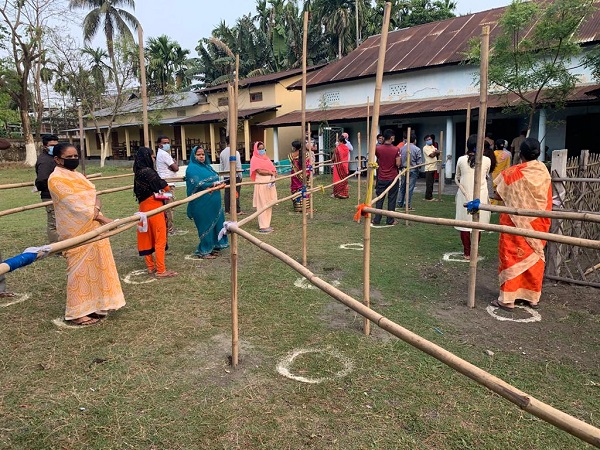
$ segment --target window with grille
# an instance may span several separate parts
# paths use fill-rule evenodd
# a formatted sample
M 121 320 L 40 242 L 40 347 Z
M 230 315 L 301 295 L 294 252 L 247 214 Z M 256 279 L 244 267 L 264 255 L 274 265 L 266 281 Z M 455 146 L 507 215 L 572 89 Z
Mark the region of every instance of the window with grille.
M 393 84 L 389 85 L 389 96 L 392 97 L 399 97 L 407 94 L 407 84 L 405 83 L 399 83 L 397 84 Z
M 228 98 L 226 97 L 222 97 L 218 99 L 218 106 L 228 106 Z
M 330 92 L 323 94 L 323 99 L 324 103 L 328 106 L 332 106 L 336 105 L 340 103 L 340 94 L 339 90 L 334 92 Z
M 262 92 L 256 92 L 254 93 L 250 93 L 250 102 L 259 102 L 263 100 L 263 96 Z
M 184 109 L 179 109 L 181 110 L 177 110 L 177 117 L 186 117 L 186 110 Z

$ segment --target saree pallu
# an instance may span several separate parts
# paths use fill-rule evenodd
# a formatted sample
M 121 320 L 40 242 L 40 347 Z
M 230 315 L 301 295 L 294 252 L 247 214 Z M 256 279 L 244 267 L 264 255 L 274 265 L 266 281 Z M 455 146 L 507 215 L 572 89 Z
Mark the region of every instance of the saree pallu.
M 65 320 L 77 319 L 98 311 L 116 310 L 125 305 L 125 301 L 113 256 L 109 239 L 105 239 L 81 246 L 64 252 L 67 262 L 67 301 L 65 315 Z M 49 178 L 48 183 L 55 209 L 57 229 L 61 240 L 67 239 L 82 235 L 99 227 L 98 222 L 94 221 L 96 195 L 95 186 L 81 174 L 57 166 Z
M 491 175 L 492 180 L 496 180 L 500 173 L 509 168 L 511 164 L 511 153 L 505 150 L 495 150 L 494 153 L 496 161 L 496 165 Z M 497 186 L 494 181 L 492 184 L 492 190 L 489 191 L 490 197 L 490 203 L 494 205 L 504 205 L 503 201 L 498 200 L 493 198 L 496 191 Z
M 194 200 L 188 204 L 187 213 L 188 217 L 194 220 L 200 241 L 196 249 L 195 254 L 201 256 L 206 256 L 216 250 L 221 250 L 229 247 L 227 234 L 220 239 L 218 236 L 222 228 L 225 219 L 221 195 L 221 191 L 217 190 L 209 193 L 199 198 Z M 187 195 L 189 196 L 207 189 L 211 187 L 219 180 L 219 176 L 210 166 L 210 161 L 207 155 L 204 164 L 199 163 L 193 155 L 186 171 L 186 175 Z
M 291 195 L 302 191 L 303 183 L 303 179 L 301 174 L 297 174 L 291 178 L 291 187 L 290 185 Z M 290 173 L 295 173 L 302 170 L 299 157 L 290 156 L 289 158 L 292 168 Z M 292 200 L 293 206 L 295 212 L 302 212 L 302 197 L 299 197 Z M 305 200 L 308 208 L 310 208 L 311 197 L 310 194 L 306 194 Z M 306 174 L 306 185 L 308 186 L 311 174 L 307 169 Z M 310 163 L 310 156 L 307 151 L 306 156 L 309 165 Z
M 333 182 L 336 183 L 346 178 L 349 174 L 349 163 L 348 165 L 349 149 L 345 144 L 341 144 L 336 147 L 333 170 Z M 333 193 L 336 198 L 345 199 L 349 197 L 349 186 L 348 179 L 333 186 Z
M 499 301 L 504 304 L 511 305 L 518 299 L 526 300 L 534 305 L 538 303 L 541 295 L 545 264 L 544 248 L 546 241 L 501 233 L 499 243 L 499 276 L 500 290 Z M 552 209 L 552 196 L 550 175 L 544 164 L 538 161 L 531 161 L 506 169 L 495 179 L 497 190 L 507 206 L 518 208 L 544 210 L 548 211 Z M 513 227 L 544 232 L 549 232 L 551 220 L 547 218 L 540 218 L 511 215 L 502 213 L 500 217 L 500 224 Z

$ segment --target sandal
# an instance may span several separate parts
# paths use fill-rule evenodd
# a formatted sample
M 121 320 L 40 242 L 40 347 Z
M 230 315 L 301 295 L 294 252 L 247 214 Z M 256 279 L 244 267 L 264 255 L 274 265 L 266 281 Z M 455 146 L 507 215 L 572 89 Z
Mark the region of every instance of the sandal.
M 148 269 L 148 271 L 147 271 L 149 275 L 154 275 L 156 273 L 156 269 Z
M 74 325 L 77 326 L 88 326 L 96 324 L 100 321 L 98 320 L 100 319 L 91 317 L 91 315 L 87 315 L 89 316 L 84 316 L 80 318 L 70 320 L 69 322 Z
M 539 304 L 533 304 L 529 301 L 522 299 L 517 299 L 515 302 L 516 305 L 525 306 L 535 310 L 539 309 Z
M 155 276 L 157 278 L 168 278 L 177 276 L 179 274 L 176 272 L 170 271 L 166 271 L 162 273 L 156 273 Z
M 259 233 L 267 234 L 272 232 L 275 230 L 271 227 L 263 229 L 259 229 Z
M 93 319 L 103 320 L 104 319 L 108 316 L 108 313 L 104 313 L 104 314 L 96 312 L 95 312 L 88 314 L 89 315 L 87 316 Z
M 1 292 L 0 294 L 0 298 L 12 298 L 16 296 L 16 294 L 11 292 Z
M 514 308 L 513 308 L 506 306 L 498 300 L 496 299 L 489 303 L 493 306 L 501 309 L 508 312 L 512 312 Z

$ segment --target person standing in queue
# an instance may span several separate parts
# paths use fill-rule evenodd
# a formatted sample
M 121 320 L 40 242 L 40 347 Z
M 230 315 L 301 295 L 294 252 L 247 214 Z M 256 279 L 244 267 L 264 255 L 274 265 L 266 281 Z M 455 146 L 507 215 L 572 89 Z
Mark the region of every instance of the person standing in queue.
M 160 135 L 157 139 L 156 169 L 159 176 L 164 180 L 175 177 L 179 169 L 178 163 L 172 159 L 171 151 L 170 138 L 164 135 Z M 173 217 L 173 209 L 168 209 L 166 212 L 167 227 L 168 235 L 173 236 L 176 232 Z M 174 190 L 171 190 L 171 194 L 165 202 L 167 204 L 175 201 Z
M 51 196 L 48 187 L 48 179 L 56 167 L 56 163 L 54 159 L 53 152 L 54 146 L 58 145 L 58 137 L 54 135 L 46 135 L 42 137 L 42 150 L 36 161 L 35 168 L 36 174 L 35 185 L 40 194 L 41 200 L 44 202 L 51 200 Z M 56 222 L 54 208 L 53 204 L 46 207 L 47 219 L 47 237 L 50 244 L 58 241 L 58 234 L 56 230 Z

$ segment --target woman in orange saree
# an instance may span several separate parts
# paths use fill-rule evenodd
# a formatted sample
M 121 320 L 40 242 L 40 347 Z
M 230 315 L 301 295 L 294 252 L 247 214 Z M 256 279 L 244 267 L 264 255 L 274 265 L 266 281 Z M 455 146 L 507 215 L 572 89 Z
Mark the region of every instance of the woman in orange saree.
M 333 185 L 333 197 L 340 199 L 345 199 L 349 198 L 349 189 L 348 180 L 340 182 L 349 175 L 349 165 L 348 161 L 349 155 L 349 149 L 343 136 L 339 136 L 339 142 L 335 150 L 333 161 L 334 162 L 333 169 L 333 183 L 341 182 L 340 183 Z
M 500 294 L 498 299 L 493 301 L 492 305 L 505 310 L 513 310 L 515 303 L 523 303 L 537 309 L 541 294 L 545 264 L 544 248 L 546 241 L 501 233 L 499 243 L 499 272 Z M 552 210 L 552 196 L 551 177 L 545 165 L 536 159 L 540 156 L 540 144 L 536 139 L 528 138 L 521 144 L 521 163 L 504 170 L 494 181 L 497 186 L 497 198 L 504 201 L 505 205 L 509 207 L 547 211 Z M 500 218 L 500 225 L 544 232 L 549 232 L 551 220 L 546 218 L 520 216 L 501 213 Z
M 64 252 L 67 262 L 67 297 L 65 320 L 81 326 L 94 324 L 107 315 L 109 310 L 117 310 L 126 304 L 124 299 L 109 240 L 105 239 L 74 248 Z M 75 171 L 79 161 L 78 153 L 74 145 L 62 143 L 54 147 L 54 156 L 57 166 L 49 177 L 48 184 L 56 215 L 57 231 L 61 240 L 72 238 L 94 230 L 100 226 L 112 222 L 107 217 L 103 216 L 94 185 L 81 174 Z

